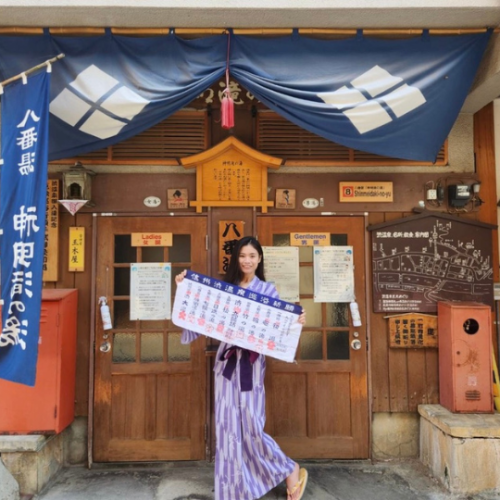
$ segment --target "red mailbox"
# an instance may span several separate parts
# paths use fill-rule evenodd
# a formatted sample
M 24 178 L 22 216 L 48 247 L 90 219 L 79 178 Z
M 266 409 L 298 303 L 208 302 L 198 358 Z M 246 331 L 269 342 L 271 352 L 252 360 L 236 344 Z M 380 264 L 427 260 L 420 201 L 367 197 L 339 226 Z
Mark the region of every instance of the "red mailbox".
M 440 393 L 440 404 L 452 412 L 459 413 L 493 413 L 492 377 L 491 354 L 492 345 L 491 330 L 491 311 L 489 306 L 483 304 L 459 302 L 438 302 L 439 365 Z
M 24 434 L 33 433 L 48 434 L 59 433 L 74 420 L 76 345 L 77 305 L 77 289 L 44 289 L 42 295 L 39 349 L 35 387 L 30 387 L 0 379 L 0 434 Z

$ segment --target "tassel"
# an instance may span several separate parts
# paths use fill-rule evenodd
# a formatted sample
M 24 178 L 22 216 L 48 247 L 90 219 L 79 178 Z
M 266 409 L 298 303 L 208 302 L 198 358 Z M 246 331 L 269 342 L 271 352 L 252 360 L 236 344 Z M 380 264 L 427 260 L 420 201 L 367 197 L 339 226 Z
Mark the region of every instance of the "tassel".
M 225 95 L 221 101 L 221 126 L 225 129 L 229 129 L 234 127 L 234 101 L 229 92 L 228 87 L 225 91 Z

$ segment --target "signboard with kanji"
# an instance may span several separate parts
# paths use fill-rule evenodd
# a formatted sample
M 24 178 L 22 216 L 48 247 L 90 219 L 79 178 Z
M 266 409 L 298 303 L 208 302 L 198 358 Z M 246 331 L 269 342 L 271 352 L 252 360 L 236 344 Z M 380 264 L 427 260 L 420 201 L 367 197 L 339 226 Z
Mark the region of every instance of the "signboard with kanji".
M 68 272 L 84 272 L 85 256 L 85 227 L 69 227 L 69 259 Z
M 221 220 L 219 223 L 219 245 L 218 249 L 219 255 L 219 268 L 218 270 L 219 274 L 226 274 L 231 255 L 236 242 L 244 236 L 244 221 L 228 220 Z
M 438 347 L 438 337 L 437 316 L 412 313 L 407 314 L 397 315 L 388 317 L 389 329 L 389 346 L 396 348 L 431 348 Z
M 196 207 L 197 212 L 201 212 L 204 207 L 261 207 L 263 213 L 267 213 L 267 208 L 273 206 L 274 202 L 268 200 L 267 183 L 268 168 L 278 168 L 283 160 L 262 153 L 251 148 L 232 136 L 207 151 L 193 156 L 181 159 L 182 165 L 187 168 L 197 167 L 196 180 L 197 184 L 196 191 L 197 199 L 190 202 L 190 206 Z
M 58 257 L 59 253 L 58 249 L 59 241 L 59 206 L 58 199 L 60 198 L 59 193 L 59 180 L 55 179 L 50 179 L 47 183 L 46 221 L 44 250 L 43 267 L 43 276 L 42 280 L 45 282 L 58 282 Z
M 339 183 L 339 202 L 359 202 L 363 203 L 382 202 L 393 202 L 393 182 L 356 182 L 348 181 Z

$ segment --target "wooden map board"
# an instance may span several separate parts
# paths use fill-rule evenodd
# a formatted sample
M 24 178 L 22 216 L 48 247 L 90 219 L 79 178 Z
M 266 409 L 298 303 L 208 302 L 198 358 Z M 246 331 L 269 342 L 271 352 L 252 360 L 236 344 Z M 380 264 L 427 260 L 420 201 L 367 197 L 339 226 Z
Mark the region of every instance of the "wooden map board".
M 496 226 L 441 213 L 425 212 L 418 215 L 368 227 L 372 235 L 373 312 L 437 312 L 437 302 L 442 300 L 476 302 L 493 305 L 492 235 L 491 230 Z
M 253 149 L 231 136 L 212 148 L 204 152 L 181 160 L 182 165 L 186 168 L 196 167 L 197 199 L 190 202 L 190 206 L 196 207 L 197 212 L 201 212 L 203 207 L 248 207 L 261 206 L 263 214 L 267 212 L 267 208 L 273 206 L 275 202 L 267 200 L 267 167 L 278 168 L 282 163 L 282 159 L 263 154 Z
M 407 314 L 392 316 L 388 317 L 389 329 L 389 346 L 396 348 L 419 348 L 438 347 L 438 335 L 437 316 L 411 313 Z

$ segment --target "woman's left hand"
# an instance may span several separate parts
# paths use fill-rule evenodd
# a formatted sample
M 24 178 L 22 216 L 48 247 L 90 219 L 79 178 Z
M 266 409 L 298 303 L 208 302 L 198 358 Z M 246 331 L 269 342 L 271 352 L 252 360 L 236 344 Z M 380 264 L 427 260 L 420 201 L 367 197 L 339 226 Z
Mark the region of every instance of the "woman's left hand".
M 306 322 L 306 313 L 304 309 L 303 308 L 302 312 L 299 317 L 298 320 L 299 323 L 304 326 Z

